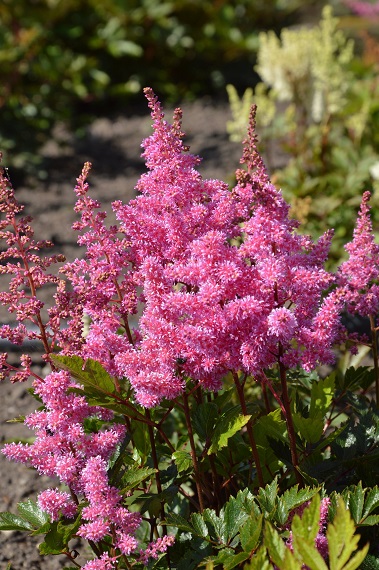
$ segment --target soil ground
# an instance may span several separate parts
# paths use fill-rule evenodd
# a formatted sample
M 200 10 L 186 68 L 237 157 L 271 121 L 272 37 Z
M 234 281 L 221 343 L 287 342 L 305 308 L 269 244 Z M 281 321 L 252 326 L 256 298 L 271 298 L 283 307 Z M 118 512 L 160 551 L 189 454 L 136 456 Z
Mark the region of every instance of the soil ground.
M 90 176 L 91 196 L 101 201 L 104 210 L 109 212 L 111 201 L 120 200 L 127 201 L 135 196 L 135 186 L 140 174 L 145 171 L 141 153 L 141 140 L 151 133 L 151 121 L 147 107 L 143 115 L 140 110 L 111 118 L 98 118 L 88 129 L 85 137 L 80 140 L 65 132 L 58 132 L 57 136 L 66 141 L 64 145 L 51 141 L 42 152 L 46 159 L 48 178 L 34 187 L 16 187 L 17 200 L 25 205 L 25 213 L 33 217 L 36 239 L 50 239 L 55 243 L 57 252 L 63 252 L 69 261 L 80 255 L 76 242 L 76 233 L 70 229 L 73 222 L 77 219 L 73 209 L 75 198 L 73 190 L 76 177 L 80 174 L 83 163 L 88 160 L 94 165 Z M 226 122 L 229 118 L 229 109 L 227 103 L 216 103 L 208 98 L 195 103 L 183 105 L 183 129 L 186 134 L 185 142 L 191 146 L 191 152 L 202 157 L 203 161 L 199 168 L 204 178 L 218 178 L 232 183 L 234 172 L 239 165 L 242 149 L 240 145 L 229 141 L 226 131 Z M 51 557 L 40 557 L 37 544 L 42 541 L 42 537 L 33 537 L 17 532 L 0 532 L 0 570 L 5 570 L 10 562 L 13 570 L 55 570 L 64 567 L 67 559 L 63 556 Z M 17 503 L 30 498 L 35 499 L 38 492 L 56 484 L 47 478 L 38 476 L 35 471 L 23 465 L 8 462 L 0 453 L 0 511 L 16 512 Z M 33 434 L 21 424 L 7 423 L 9 419 L 32 412 L 35 408 L 35 401 L 27 391 L 29 384 L 13 384 L 4 381 L 0 386 L 0 442 L 16 438 L 28 438 Z M 1 322 L 10 322 L 11 316 L 2 310 L 0 317 Z M 40 365 L 39 354 L 31 348 L 36 367 Z M 166 109 L 166 117 L 170 122 L 173 109 Z M 53 291 L 45 289 L 45 301 Z M 10 350 L 4 344 L 0 346 L 0 351 Z M 12 352 L 11 357 L 16 358 L 16 354 Z

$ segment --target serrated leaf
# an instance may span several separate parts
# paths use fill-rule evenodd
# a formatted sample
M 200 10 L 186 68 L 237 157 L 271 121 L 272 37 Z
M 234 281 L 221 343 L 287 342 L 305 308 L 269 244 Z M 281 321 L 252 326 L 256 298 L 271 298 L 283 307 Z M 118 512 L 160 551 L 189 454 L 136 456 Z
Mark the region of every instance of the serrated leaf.
M 254 428 L 254 432 L 261 432 L 267 437 L 269 437 L 275 440 L 280 441 L 287 443 L 288 441 L 286 421 L 282 419 L 281 411 L 279 408 L 266 415 L 259 418 L 255 423 Z
M 336 514 L 332 523 L 328 525 L 326 535 L 328 540 L 329 560 L 330 570 L 355 570 L 361 563 L 366 555 L 368 550 L 368 546 L 359 552 L 352 558 L 351 557 L 357 549 L 360 536 L 355 533 L 355 526 L 349 511 L 346 507 L 342 498 L 340 497 L 337 504 Z
M 324 379 L 321 379 L 312 383 L 310 408 L 309 413 L 309 418 L 318 418 L 318 416 L 324 417 L 329 409 L 334 394 L 335 384 L 335 372 Z
M 290 512 L 297 507 L 310 500 L 319 490 L 318 488 L 311 489 L 308 487 L 301 489 L 298 488 L 298 484 L 285 491 L 285 492 L 278 500 L 276 515 L 276 519 L 277 519 L 280 525 L 284 525 L 288 518 Z
M 360 482 L 353 490 L 349 490 L 348 497 L 348 507 L 355 523 L 357 525 L 361 520 L 363 513 L 364 500 L 365 492 L 362 487 L 362 483 Z
M 261 533 L 262 529 L 263 515 L 260 515 L 258 518 L 251 516 L 244 522 L 240 529 L 240 537 L 241 545 L 244 551 L 251 553 L 257 546 Z
M 365 518 L 376 508 L 379 506 L 379 488 L 376 486 L 369 490 L 368 489 L 367 495 L 366 493 L 364 508 L 363 512 L 362 517 Z
M 373 526 L 379 523 L 379 515 L 369 515 L 369 516 L 363 519 L 362 520 L 359 524 L 359 526 Z
M 322 557 L 315 546 L 315 540 L 319 531 L 320 509 L 320 499 L 319 495 L 315 495 L 310 503 L 304 510 L 301 516 L 295 515 L 291 525 L 293 549 L 295 557 L 304 564 L 311 570 L 328 570 L 328 569 Z
M 218 416 L 218 408 L 216 404 L 212 402 L 208 402 L 199 405 L 195 407 L 193 411 L 191 416 L 193 428 L 196 433 L 199 437 L 201 441 L 205 442 L 211 438 L 214 432 L 215 427 Z
M 204 520 L 212 525 L 217 538 L 221 543 L 225 544 L 225 531 L 224 533 L 225 527 L 224 522 L 221 518 L 217 516 L 216 512 L 212 509 L 204 509 L 203 516 Z
M 359 367 L 357 368 L 351 367 L 347 369 L 343 378 L 343 384 L 340 388 L 345 390 L 348 389 L 352 391 L 358 388 L 367 389 L 375 380 L 375 371 L 370 367 Z
M 179 450 L 177 451 L 176 451 L 172 454 L 172 458 L 174 461 L 177 468 L 179 474 L 180 472 L 186 471 L 192 467 L 192 458 L 189 452 L 183 450 Z
M 293 420 L 296 430 L 305 441 L 309 443 L 317 443 L 320 439 L 322 435 L 324 426 L 324 415 L 316 415 L 313 417 L 304 418 L 300 413 L 295 412 L 293 415 Z
M 208 454 L 216 453 L 219 450 L 228 445 L 229 439 L 239 431 L 247 424 L 251 417 L 251 415 L 242 415 L 235 411 L 222 415 L 217 424 L 212 437 L 212 443 L 209 449 Z
M 278 489 L 277 479 L 274 479 L 271 484 L 266 485 L 264 489 L 260 487 L 257 498 L 262 511 L 266 516 L 271 515 L 275 509 L 277 497 Z
M 255 501 L 254 496 L 249 489 L 246 488 L 238 491 L 237 495 L 235 499 L 240 506 L 241 510 L 243 510 L 249 515 L 254 514 L 259 517 L 260 513 L 260 510 Z
M 200 513 L 193 513 L 191 516 L 191 522 L 193 526 L 195 534 L 200 537 L 203 538 L 207 537 L 209 533 L 208 528 L 205 521 Z
M 195 530 L 192 524 L 187 521 L 186 519 L 175 513 L 171 513 L 166 515 L 166 522 L 167 526 L 171 526 L 192 534 L 194 534 Z
M 296 552 L 295 556 L 301 559 L 301 564 L 300 568 L 304 568 L 304 564 L 310 570 L 329 570 L 325 562 L 320 554 L 315 547 L 314 544 L 304 540 L 305 539 L 296 539 L 294 536 L 293 543 L 294 551 Z
M 145 467 L 143 468 L 132 468 L 125 472 L 122 478 L 122 484 L 123 486 L 122 493 L 128 492 L 134 489 L 140 485 L 140 483 L 156 473 L 156 469 L 152 468 Z
M 295 557 L 289 549 L 287 547 L 284 558 L 283 563 L 279 569 L 280 570 L 301 570 L 303 569 L 303 565 L 295 559 Z
M 83 359 L 77 356 L 51 355 L 51 358 L 55 365 L 59 368 L 67 371 L 86 388 L 90 389 L 92 388 L 99 392 L 107 394 L 111 394 L 115 393 L 115 385 L 112 378 L 99 362 L 91 359 Z
M 22 517 L 17 515 L 15 515 L 9 512 L 0 512 L 0 530 L 5 531 L 11 530 L 20 531 L 29 531 L 33 530 L 33 525 Z
M 359 568 L 361 568 L 362 563 L 366 557 L 368 552 L 369 546 L 368 544 L 367 544 L 352 557 L 349 561 L 343 568 L 342 570 L 355 570 Z
M 50 530 L 45 536 L 45 541 L 38 545 L 39 551 L 41 555 L 53 555 L 60 554 L 64 551 L 68 544 L 63 540 L 63 534 L 58 529 L 58 523 L 54 522 L 51 526 Z
M 38 528 L 44 525 L 49 522 L 49 515 L 41 509 L 37 503 L 29 499 L 29 500 L 22 502 L 18 503 L 17 509 L 21 516 L 32 524 L 34 528 Z
M 270 557 L 276 566 L 283 569 L 283 562 L 285 555 L 286 547 L 282 539 L 279 534 L 273 526 L 268 522 L 266 522 L 264 532 L 264 541 L 269 553 Z
M 224 521 L 225 529 L 225 540 L 229 543 L 238 532 L 240 527 L 246 520 L 248 516 L 240 507 L 239 503 L 236 499 L 232 497 L 227 503 L 222 511 L 221 510 L 220 516 L 222 515 Z
M 313 544 L 319 530 L 320 510 L 320 495 L 315 495 L 309 505 L 304 510 L 301 516 L 295 515 L 292 522 L 291 527 L 294 537 L 301 538 L 310 544 Z

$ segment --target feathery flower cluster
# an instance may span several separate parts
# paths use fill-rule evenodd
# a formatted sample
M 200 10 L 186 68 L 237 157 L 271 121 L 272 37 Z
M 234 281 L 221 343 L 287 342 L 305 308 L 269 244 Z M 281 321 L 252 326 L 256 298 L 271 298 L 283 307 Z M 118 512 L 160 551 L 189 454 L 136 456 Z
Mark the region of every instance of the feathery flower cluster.
M 338 332 L 338 310 L 320 303 L 322 295 L 334 278 L 323 269 L 331 238 L 330 231 L 315 244 L 309 237 L 295 234 L 296 223 L 288 217 L 289 207 L 278 190 L 271 184 L 256 148 L 253 121 L 242 161 L 247 164 L 248 170 L 238 172 L 238 185 L 230 192 L 225 183 L 217 180 L 204 180 L 197 171 L 198 157 L 188 154 L 182 140 L 180 111 L 176 110 L 172 126 L 166 122 L 159 103 L 151 90 L 146 90 L 154 124 L 154 132 L 143 144 L 148 172 L 142 176 L 137 187 L 141 194 L 127 205 L 117 202 L 112 205 L 120 222 L 120 229 L 131 243 L 129 254 L 136 285 L 141 286 L 144 304 L 139 331 L 134 343 L 123 344 L 118 338 L 111 357 L 103 356 L 104 346 L 112 347 L 115 331 L 104 322 L 95 321 L 85 346 L 85 354 L 98 359 L 114 373 L 129 378 L 139 403 L 147 407 L 156 406 L 162 398 L 176 398 L 183 390 L 183 376 L 188 375 L 207 389 L 216 390 L 221 386 L 221 379 L 230 370 L 243 370 L 255 374 L 281 359 L 286 366 L 301 365 L 309 369 L 322 362 L 330 362 L 333 358 L 331 346 Z M 325 317 L 332 321 L 332 326 L 324 326 Z
M 231 191 L 223 181 L 204 180 L 196 169 L 201 159 L 190 154 L 182 141 L 181 110 L 176 110 L 172 126 L 167 123 L 158 100 L 150 89 L 145 89 L 153 120 L 154 133 L 142 143 L 148 172 L 141 177 L 137 187 L 141 194 L 127 205 L 115 201 L 113 208 L 119 221 L 119 227 L 105 228 L 105 214 L 97 211 L 100 204 L 88 197 L 88 163 L 78 179 L 76 211 L 81 212 L 81 221 L 74 226 L 81 231 L 78 244 L 86 246 L 87 257 L 65 265 L 63 271 L 73 286 L 77 309 L 65 332 L 60 332 L 63 351 L 97 359 L 113 376 L 128 377 L 138 402 L 145 407 L 156 406 L 163 398 L 174 399 L 184 390 L 184 376 L 189 376 L 208 390 L 220 389 L 222 377 L 230 370 L 243 370 L 253 375 L 281 360 L 285 366 L 301 365 L 308 369 L 333 360 L 331 347 L 339 332 L 339 301 L 322 302 L 322 294 L 333 282 L 333 277 L 322 268 L 328 252 L 331 236 L 329 231 L 314 244 L 309 237 L 296 234 L 297 223 L 289 218 L 289 206 L 271 183 L 256 148 L 254 113 L 242 160 L 248 168 L 237 172 L 237 186 Z M 137 311 L 138 303 L 142 304 L 138 331 L 129 330 L 128 318 Z M 90 316 L 89 332 L 84 343 L 80 319 L 84 313 Z
M 0 252 L 0 275 L 9 275 L 8 292 L 0 291 L 0 304 L 7 307 L 9 312 L 15 314 L 17 325 L 13 327 L 3 324 L 0 328 L 0 338 L 6 339 L 15 344 L 20 345 L 27 339 L 37 340 L 42 342 L 46 354 L 50 353 L 59 332 L 61 317 L 44 322 L 42 315 L 43 304 L 37 297 L 38 290 L 46 284 L 54 284 L 56 287 L 61 279 L 47 270 L 54 264 L 64 261 L 64 255 L 38 256 L 40 251 L 52 247 L 53 243 L 46 241 L 35 241 L 30 217 L 21 215 L 24 208 L 17 200 L 11 184 L 4 170 L 0 168 L 0 237 L 7 245 L 7 249 Z M 27 379 L 30 371 L 28 366 L 14 374 L 14 368 L 6 364 L 6 358 L 1 361 L 0 374 L 2 378 L 12 375 L 14 381 Z M 26 326 L 25 321 L 30 323 Z
M 172 399 L 182 393 L 186 375 L 207 389 L 218 390 L 223 377 L 229 370 L 240 370 L 256 375 L 280 360 L 284 366 L 302 366 L 307 369 L 333 360 L 332 345 L 338 334 L 339 302 L 322 302 L 322 294 L 333 282 L 333 276 L 324 270 L 323 265 L 328 252 L 331 236 L 329 231 L 314 244 L 309 237 L 296 234 L 297 223 L 289 218 L 289 207 L 278 190 L 271 184 L 256 145 L 254 111 L 242 161 L 248 169 L 237 171 L 237 184 L 231 192 L 225 183 L 217 180 L 204 180 L 196 169 L 200 159 L 188 153 L 182 139 L 180 110 L 176 110 L 172 126 L 166 122 L 158 100 L 150 89 L 145 89 L 152 115 L 154 131 L 143 143 L 147 170 L 138 183 L 139 196 L 126 205 L 116 201 L 113 205 L 120 227 L 105 228 L 105 214 L 99 211 L 99 204 L 88 196 L 87 177 L 90 165 L 86 164 L 76 186 L 77 201 L 76 210 L 82 217 L 74 226 L 80 231 L 79 244 L 86 247 L 86 258 L 65 265 L 63 271 L 75 290 L 71 298 L 63 285 L 59 285 L 55 307 L 49 311 L 57 320 L 60 313 L 68 318 L 68 328 L 58 333 L 62 352 L 97 359 L 113 376 L 128 377 L 138 402 L 147 407 L 155 406 L 164 398 Z M 138 301 L 143 305 L 138 332 L 129 330 L 128 318 L 137 311 Z M 82 321 L 84 313 L 90 317 L 89 332 L 84 341 Z
M 157 559 L 161 553 L 167 552 L 167 548 L 173 544 L 175 540 L 173 536 L 166 535 L 160 538 L 159 538 L 154 542 L 150 543 L 147 548 L 143 552 L 141 549 L 139 561 L 146 566 L 148 565 L 149 558 Z
M 82 570 L 112 570 L 115 568 L 115 564 L 117 559 L 116 557 L 110 557 L 107 552 L 103 553 L 99 559 L 92 560 L 86 563 L 82 568 Z
M 115 377 L 128 377 L 138 402 L 145 407 L 155 406 L 164 398 L 173 399 L 184 390 L 184 377 L 189 376 L 207 389 L 218 390 L 223 377 L 229 370 L 242 370 L 256 375 L 280 360 L 286 366 L 301 365 L 308 369 L 334 359 L 331 347 L 338 333 L 339 304 L 331 301 L 322 303 L 323 292 L 333 283 L 333 277 L 323 269 L 332 233 L 327 233 L 314 244 L 309 237 L 296 234 L 297 223 L 289 218 L 289 207 L 278 190 L 271 183 L 256 148 L 255 117 L 253 113 L 242 161 L 248 169 L 237 171 L 237 184 L 231 192 L 223 181 L 204 180 L 196 169 L 200 159 L 190 154 L 182 141 L 181 110 L 176 110 L 172 126 L 166 122 L 159 101 L 149 88 L 146 93 L 152 113 L 154 133 L 143 142 L 147 170 L 138 183 L 139 196 L 126 205 L 116 201 L 113 205 L 120 227 L 105 228 L 105 213 L 99 212 L 99 204 L 88 196 L 87 177 L 90 165 L 86 163 L 75 190 L 78 198 L 75 210 L 82 215 L 74 227 L 81 232 L 78 243 L 86 248 L 86 257 L 65 265 L 63 271 L 75 290 L 69 296 L 64 285 L 59 284 L 55 306 L 49 310 L 57 323 L 63 314 L 69 325 L 57 335 L 62 352 L 96 359 Z M 137 312 L 138 302 L 143 303 L 138 331 L 130 331 L 128 317 Z M 90 316 L 89 333 L 83 340 L 83 314 Z
M 86 247 L 86 257 L 66 264 L 62 270 L 72 285 L 76 296 L 76 303 L 81 307 L 82 313 L 90 318 L 92 325 L 89 330 L 88 349 L 83 346 L 83 353 L 86 357 L 95 356 L 102 361 L 107 360 L 108 370 L 112 368 L 110 355 L 118 352 L 126 344 L 132 341 L 128 323 L 128 316 L 135 313 L 137 309 L 136 290 L 131 278 L 133 273 L 127 271 L 130 264 L 129 253 L 130 242 L 124 237 L 118 235 L 118 229 L 115 225 L 107 228 L 105 224 L 106 213 L 99 211 L 100 204 L 88 196 L 88 185 L 86 181 L 91 164 L 86 163 L 79 178 L 75 190 L 78 199 L 74 210 L 81 214 L 81 220 L 74 224 L 73 228 L 81 232 L 78 238 L 78 245 Z M 78 320 L 75 315 L 69 322 L 69 327 L 81 331 Z M 67 346 L 75 352 L 75 348 L 67 335 Z M 121 328 L 127 335 L 117 334 Z M 106 338 L 102 333 L 106 330 Z
M 352 314 L 359 314 L 363 316 L 377 315 L 379 308 L 379 245 L 375 243 L 370 214 L 370 192 L 366 191 L 363 196 L 355 230 L 354 229 L 353 240 L 344 247 L 349 252 L 349 259 L 341 264 L 338 273 L 338 284 L 340 289 L 340 293 L 343 297 L 348 311 Z
M 78 535 L 97 543 L 106 536 L 114 537 L 114 546 L 123 554 L 129 554 L 138 546 L 133 534 L 140 524 L 141 518 L 139 514 L 129 512 L 121 503 L 121 495 L 117 489 L 109 485 L 107 474 L 107 463 L 125 435 L 125 427 L 119 423 L 95 433 L 87 433 L 85 426 L 86 419 L 95 416 L 104 421 L 110 420 L 113 414 L 104 408 L 92 407 L 88 405 L 83 397 L 67 390 L 76 386 L 66 371 L 52 373 L 43 380 L 35 380 L 33 386 L 36 393 L 41 399 L 44 405 L 44 410 L 35 412 L 26 417 L 25 424 L 37 433 L 33 444 L 12 443 L 4 445 L 3 452 L 7 458 L 15 461 L 29 464 L 45 475 L 56 476 L 70 488 L 71 494 L 53 489 L 44 490 L 39 496 L 39 506 L 48 513 L 53 521 L 58 520 L 61 515 L 70 518 L 77 516 L 79 497 L 83 498 L 87 504 L 82 511 L 82 516 L 85 521 L 78 530 Z

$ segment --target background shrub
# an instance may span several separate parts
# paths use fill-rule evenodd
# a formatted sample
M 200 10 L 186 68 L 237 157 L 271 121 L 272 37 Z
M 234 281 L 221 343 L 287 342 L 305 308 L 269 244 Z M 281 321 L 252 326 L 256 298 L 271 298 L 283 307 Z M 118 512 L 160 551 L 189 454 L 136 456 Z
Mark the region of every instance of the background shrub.
M 57 121 L 64 121 L 77 129 L 90 114 L 123 108 L 137 95 L 141 98 L 141 88 L 151 84 L 167 101 L 219 93 L 226 82 L 244 84 L 255 58 L 258 30 L 267 27 L 279 28 L 297 15 L 296 9 L 303 3 L 297 0 L 216 0 L 34 0 L 4 0 L 0 6 L 0 108 L 1 112 L 0 145 L 17 166 L 24 168 L 37 160 L 35 150 L 46 138 Z

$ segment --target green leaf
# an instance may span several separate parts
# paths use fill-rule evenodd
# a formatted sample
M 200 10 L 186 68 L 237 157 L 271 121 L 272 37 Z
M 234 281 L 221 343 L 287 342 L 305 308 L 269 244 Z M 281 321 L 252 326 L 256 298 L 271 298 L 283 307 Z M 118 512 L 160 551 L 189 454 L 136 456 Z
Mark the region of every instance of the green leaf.
M 230 413 L 223 414 L 218 421 L 212 438 L 212 443 L 209 449 L 208 454 L 216 453 L 220 449 L 228 445 L 228 440 L 245 426 L 251 417 L 251 415 L 241 415 L 235 409 Z
M 373 510 L 379 506 L 379 488 L 376 486 L 369 490 L 368 492 L 365 499 L 364 510 L 362 516 L 365 519 Z
M 324 379 L 321 379 L 312 383 L 311 394 L 311 400 L 309 414 L 309 418 L 317 418 L 320 416 L 324 417 L 328 411 L 333 398 L 335 386 L 335 372 Z
M 351 367 L 347 369 L 343 378 L 343 383 L 340 387 L 345 390 L 348 389 L 352 391 L 358 388 L 367 389 L 375 380 L 375 371 L 370 367 L 359 367 L 357 368 Z
M 373 526 L 378 524 L 379 522 L 379 515 L 371 515 L 361 520 L 360 524 L 359 522 L 359 526 Z
M 281 526 L 285 524 L 288 518 L 290 512 L 297 507 L 310 500 L 319 490 L 319 488 L 315 488 L 311 489 L 308 487 L 301 489 L 298 488 L 298 484 L 294 486 L 289 488 L 285 492 L 278 500 L 276 515 L 276 519 Z
M 209 533 L 208 528 L 205 521 L 200 513 L 193 513 L 191 516 L 191 522 L 193 526 L 196 535 L 200 537 L 205 538 L 207 537 Z
M 354 570 L 360 566 L 368 551 L 368 544 L 351 558 L 353 554 L 357 549 L 359 541 L 359 535 L 355 534 L 355 525 L 346 506 L 341 496 L 338 500 L 336 514 L 332 523 L 328 525 L 326 535 L 328 540 L 329 558 L 329 562 L 330 570 Z
M 270 562 L 267 552 L 266 547 L 262 545 L 257 551 L 255 555 L 251 559 L 250 563 L 244 567 L 244 570 L 273 570 L 273 567 Z
M 320 512 L 320 495 L 315 495 L 309 505 L 304 510 L 301 517 L 298 515 L 294 516 L 291 526 L 293 533 L 294 540 L 300 538 L 308 544 L 312 545 L 313 544 L 319 530 Z
M 265 515 L 265 518 L 269 518 L 273 513 L 276 507 L 278 488 L 277 479 L 275 478 L 272 483 L 267 485 L 264 489 L 260 487 L 257 498 L 262 511 Z
M 301 564 L 300 568 L 304 568 L 304 565 L 311 570 L 329 570 L 325 562 L 320 554 L 312 543 L 303 539 L 298 539 L 294 538 L 293 542 L 295 554 L 295 557 L 299 557 L 301 560 Z M 286 569 L 286 566 L 283 567 Z
M 260 510 L 254 499 L 254 496 L 249 489 L 246 488 L 238 491 L 237 495 L 235 499 L 240 506 L 241 510 L 245 511 L 249 516 L 253 514 L 257 517 L 261 514 Z
M 33 525 L 22 517 L 13 514 L 9 512 L 0 512 L 0 530 L 6 531 L 10 530 L 21 531 L 29 531 L 33 530 Z
M 99 362 L 91 359 L 87 359 L 85 360 L 77 356 L 50 355 L 54 364 L 60 369 L 68 371 L 84 388 L 95 389 L 95 391 L 100 393 L 111 394 L 115 393 L 115 385 L 112 378 Z
M 218 517 L 216 513 L 213 509 L 205 509 L 203 513 L 203 517 L 205 521 L 212 525 L 215 532 L 217 538 L 222 544 L 226 544 L 224 529 L 224 523 L 221 517 Z
M 162 511 L 163 504 L 159 496 L 154 494 L 146 497 L 145 495 L 143 503 L 140 509 L 141 514 L 148 511 L 149 515 L 153 517 L 158 517 Z
M 128 56 L 139 57 L 143 54 L 143 50 L 141 46 L 129 40 L 124 40 L 118 39 L 120 40 L 113 40 L 108 43 L 108 49 L 111 55 L 115 57 Z
M 262 432 L 266 437 L 269 437 L 275 440 L 280 441 L 287 443 L 288 441 L 286 422 L 282 418 L 281 411 L 279 408 L 264 416 L 261 416 L 256 422 L 254 426 L 254 431 Z
M 322 435 L 324 426 L 324 416 L 319 414 L 319 415 L 312 417 L 304 418 L 300 413 L 296 412 L 293 415 L 293 420 L 296 430 L 299 434 L 306 442 L 313 443 L 317 443 L 320 439 Z
M 363 513 L 365 491 L 363 490 L 361 481 L 353 490 L 349 490 L 347 497 L 344 494 L 344 500 L 345 498 L 346 505 L 349 509 L 354 521 L 356 525 L 361 521 Z
M 58 522 L 54 522 L 45 537 L 45 541 L 40 544 L 38 548 L 41 555 L 53 555 L 60 554 L 67 548 L 67 543 L 64 539 L 64 535 L 58 527 Z
M 189 470 L 193 466 L 192 462 L 192 458 L 190 453 L 186 451 L 182 450 L 177 450 L 179 451 L 176 451 L 172 454 L 172 458 L 174 461 L 178 471 L 178 473 Z
M 292 552 L 287 548 L 285 553 L 283 562 L 279 570 L 302 570 L 304 567 L 302 563 L 298 562 Z
M 228 544 L 238 532 L 241 525 L 245 522 L 248 517 L 248 515 L 240 508 L 239 501 L 232 497 L 225 506 L 222 510 L 220 514 L 223 518 L 225 527 L 225 537 Z
M 140 422 L 133 422 L 131 430 L 132 432 L 132 438 L 134 446 L 134 449 L 138 451 L 139 455 L 144 462 L 151 451 L 151 445 L 148 426 L 144 423 Z
M 258 518 L 251 516 L 244 522 L 240 529 L 240 539 L 243 550 L 250 553 L 256 548 L 261 534 L 262 528 L 263 515 L 260 515 Z
M 44 525 L 49 522 L 49 515 L 41 509 L 37 503 L 29 499 L 29 500 L 22 502 L 18 503 L 17 508 L 18 511 L 22 517 L 32 524 L 34 528 L 38 528 Z
M 266 522 L 264 532 L 264 541 L 269 553 L 270 557 L 276 566 L 283 569 L 283 561 L 285 556 L 285 552 L 287 548 L 279 534 L 273 526 L 268 522 Z
M 61 537 L 62 543 L 66 546 L 68 543 L 74 536 L 82 523 L 81 514 L 73 521 L 67 519 L 58 521 L 57 528 L 57 532 Z
M 194 408 L 192 414 L 192 422 L 193 428 L 196 433 L 203 442 L 210 440 L 214 432 L 215 427 L 217 419 L 219 416 L 218 412 L 218 408 L 216 404 L 212 402 L 208 402 L 199 405 Z
M 126 471 L 123 475 L 122 480 L 122 485 L 123 487 L 122 492 L 123 494 L 132 490 L 133 490 L 140 485 L 140 483 L 156 473 L 156 469 L 152 468 L 144 467 L 142 468 L 136 467 Z
M 186 519 L 175 513 L 169 513 L 166 517 L 166 522 L 167 526 L 173 527 L 192 534 L 196 534 L 195 530 L 192 524 L 186 520 Z

